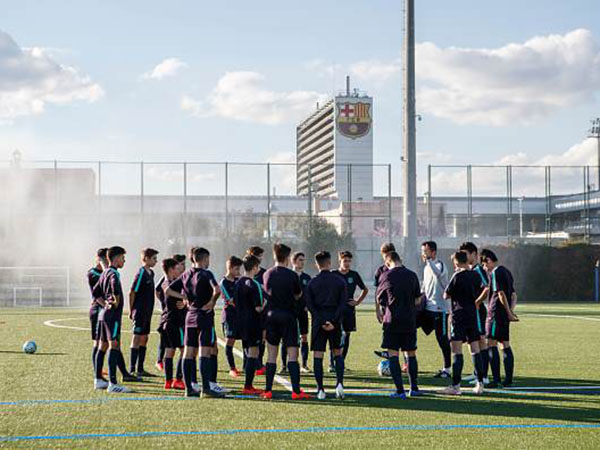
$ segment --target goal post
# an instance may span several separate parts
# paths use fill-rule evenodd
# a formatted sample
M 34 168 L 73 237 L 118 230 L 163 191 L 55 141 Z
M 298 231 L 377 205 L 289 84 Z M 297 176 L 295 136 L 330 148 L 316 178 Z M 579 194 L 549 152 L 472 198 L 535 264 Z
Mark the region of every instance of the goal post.
M 70 296 L 70 268 L 62 266 L 7 266 L 0 268 L 0 306 L 20 307 L 25 306 L 70 306 L 71 301 Z

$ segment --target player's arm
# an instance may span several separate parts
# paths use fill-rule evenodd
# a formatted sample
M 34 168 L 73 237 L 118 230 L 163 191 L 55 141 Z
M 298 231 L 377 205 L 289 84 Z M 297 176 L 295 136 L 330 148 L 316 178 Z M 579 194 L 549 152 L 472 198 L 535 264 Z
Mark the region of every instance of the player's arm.
M 476 306 L 480 306 L 483 302 L 488 296 L 489 292 L 489 286 L 485 286 L 487 287 L 484 287 L 481 293 L 477 299 L 475 301 Z
M 518 317 L 514 314 L 510 306 L 510 304 L 506 295 L 504 291 L 500 290 L 499 292 L 498 290 L 498 296 L 501 303 L 505 309 L 509 318 L 510 321 L 519 321 Z
M 346 282 L 341 282 L 340 284 L 341 288 L 338 297 L 338 303 L 335 315 L 335 320 L 338 324 L 342 322 L 344 312 L 346 308 L 348 295 L 348 291 Z
M 201 308 L 202 310 L 207 311 L 213 310 L 219 297 L 220 297 L 222 293 L 220 288 L 218 284 L 214 278 L 213 277 L 210 281 L 211 284 L 213 289 L 213 293 L 211 298 L 210 301 Z
M 353 306 L 357 306 L 362 303 L 368 294 L 369 290 L 368 289 L 364 283 L 360 275 L 358 275 L 357 284 L 360 289 L 361 287 L 361 292 L 358 298 L 355 301 L 354 299 L 350 302 L 349 303 Z
M 302 296 L 303 295 L 303 291 L 299 276 L 296 275 L 296 277 L 294 281 L 293 291 L 295 300 L 299 300 Z
M 511 309 L 514 311 L 516 307 L 518 298 L 517 295 L 517 293 L 513 291 L 513 292 L 511 296 Z

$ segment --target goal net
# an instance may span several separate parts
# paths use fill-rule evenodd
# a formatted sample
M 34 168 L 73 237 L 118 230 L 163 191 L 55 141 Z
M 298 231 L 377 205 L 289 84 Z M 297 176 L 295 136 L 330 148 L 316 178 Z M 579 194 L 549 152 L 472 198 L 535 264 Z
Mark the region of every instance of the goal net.
M 28 267 L 0 267 L 0 306 L 25 307 L 56 306 L 70 306 L 70 267 L 60 267 L 52 266 L 40 267 L 30 266 Z

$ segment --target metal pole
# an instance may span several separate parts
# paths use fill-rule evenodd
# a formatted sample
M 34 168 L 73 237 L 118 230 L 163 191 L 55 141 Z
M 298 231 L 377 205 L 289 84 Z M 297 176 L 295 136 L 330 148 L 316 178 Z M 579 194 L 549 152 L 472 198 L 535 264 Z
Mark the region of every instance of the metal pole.
M 551 245 L 551 235 L 552 231 L 551 226 L 551 200 L 550 193 L 551 195 L 550 178 L 550 166 L 546 166 L 545 169 L 545 225 L 546 241 L 546 245 Z
M 99 239 L 102 240 L 102 162 L 99 160 L 97 164 L 98 168 L 98 209 L 97 207 L 98 213 L 98 226 L 99 230 L 98 235 Z
M 467 237 L 469 240 L 472 236 L 472 166 L 468 164 L 467 169 Z
M 348 229 L 351 234 L 352 232 L 352 164 L 350 164 L 346 167 L 348 167 L 348 206 L 349 217 L 348 222 Z
M 308 236 L 312 236 L 312 173 L 311 164 L 308 164 Z
M 429 239 L 433 241 L 433 216 L 432 193 L 432 166 L 428 164 L 427 177 L 427 184 L 428 188 L 427 193 L 427 209 L 428 229 Z
M 506 166 L 506 184 L 507 192 L 506 190 L 507 200 L 507 241 L 511 243 L 512 235 L 512 166 Z
M 600 260 L 597 260 L 595 266 L 594 271 L 595 279 L 594 288 L 594 292 L 595 302 L 598 303 L 600 302 Z
M 183 162 L 183 209 L 184 213 L 183 216 L 182 225 L 183 239 L 184 249 L 187 249 L 187 230 L 188 210 L 187 187 L 187 162 Z
M 143 160 L 140 164 L 140 171 L 141 175 L 140 186 L 140 211 L 141 217 L 140 215 L 141 228 L 142 244 L 144 241 L 145 236 L 144 205 L 144 164 Z
M 268 217 L 267 229 L 268 241 L 271 242 L 271 199 L 270 188 L 271 184 L 270 175 L 270 163 L 267 163 L 267 219 Z
M 228 173 L 229 163 L 225 161 L 225 232 L 226 236 L 229 236 L 229 210 L 228 185 Z
M 519 203 L 519 236 L 521 240 L 523 237 L 523 203 L 524 197 L 522 196 L 517 199 Z
M 392 220 L 392 168 L 391 164 L 388 164 L 388 241 L 391 242 L 393 233 L 392 228 L 393 227 Z
M 403 228 L 404 254 L 407 267 L 414 269 L 418 269 L 417 230 L 416 172 L 416 127 L 415 120 L 416 116 L 415 101 L 415 4 L 414 0 L 405 0 L 405 13 L 403 59 L 403 162 Z
M 54 160 L 54 213 L 57 214 L 58 204 L 58 165 L 57 160 Z

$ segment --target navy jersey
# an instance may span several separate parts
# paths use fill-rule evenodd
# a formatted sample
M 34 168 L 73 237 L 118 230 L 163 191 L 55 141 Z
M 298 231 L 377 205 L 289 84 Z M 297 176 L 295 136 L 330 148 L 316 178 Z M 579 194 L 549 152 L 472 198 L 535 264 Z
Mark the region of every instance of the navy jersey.
M 171 281 L 170 281 L 164 277 L 162 279 L 161 292 L 163 292 L 163 298 L 164 308 L 161 315 L 160 328 L 163 328 L 167 326 L 180 327 L 184 326 L 186 314 L 186 308 L 181 309 L 177 308 L 177 303 L 183 301 L 177 298 L 169 296 L 165 296 L 164 294 L 169 287 Z
M 169 288 L 184 295 L 187 298 L 189 303 L 188 316 L 194 319 L 200 315 L 208 315 L 215 313 L 212 311 L 204 311 L 200 309 L 211 301 L 213 294 L 213 288 L 217 286 L 216 280 L 211 271 L 200 268 L 190 268 L 170 284 Z
M 498 266 L 490 273 L 490 287 L 488 313 L 488 317 L 492 317 L 500 322 L 508 322 L 508 315 L 505 308 L 501 303 L 499 297 L 499 293 L 500 291 L 504 292 L 510 305 L 512 295 L 514 291 L 513 282 L 513 277 L 510 271 L 503 266 Z
M 104 308 L 103 316 L 107 319 L 115 319 L 119 320 L 121 318 L 124 306 L 124 301 L 122 287 L 120 279 L 120 274 L 116 268 L 112 266 L 105 271 L 103 271 L 93 291 L 93 296 L 96 298 L 102 298 L 106 303 L 106 305 L 113 305 L 110 309 Z M 118 300 L 116 307 L 114 305 Z
M 262 267 L 259 267 L 259 272 L 255 275 L 254 279 L 257 280 L 264 288 L 264 276 L 267 270 Z
M 383 310 L 383 329 L 387 331 L 404 333 L 408 332 L 412 332 L 416 330 L 416 310 L 415 301 L 421 294 L 420 285 L 417 274 L 403 266 L 399 266 L 382 273 L 379 279 L 379 284 L 376 295 L 380 300 Z
M 165 302 L 165 290 L 167 290 L 163 287 L 166 277 L 163 275 L 159 280 L 156 285 L 155 290 L 156 297 L 158 298 L 161 308 L 161 311 L 164 311 L 166 307 Z
M 376 271 L 374 275 L 374 285 L 375 287 L 379 286 L 381 275 L 389 270 L 387 266 L 384 264 L 385 265 L 381 265 Z
M 306 291 L 308 284 L 311 280 L 311 279 L 310 275 L 309 275 L 304 272 L 298 274 L 302 288 L 303 295 L 302 296 L 299 301 L 300 302 L 299 307 L 299 309 L 304 310 L 304 309 L 307 305 L 306 304 Z
M 294 313 L 297 308 L 297 302 L 296 297 L 300 296 L 302 292 L 302 287 L 298 275 L 293 271 L 288 268 L 281 266 L 275 266 L 266 271 L 263 278 L 263 285 L 269 300 L 269 310 L 282 310 Z
M 353 300 L 357 287 L 363 290 L 367 288 L 366 287 L 359 273 L 353 270 L 349 270 L 347 273 L 343 273 L 339 270 L 334 270 L 333 273 L 343 277 L 347 285 L 347 291 L 348 299 Z
M 102 274 L 103 270 L 94 267 L 89 270 L 87 274 L 88 284 L 90 289 L 91 297 L 91 306 L 100 306 L 96 302 L 96 296 L 94 296 L 94 288 L 98 282 Z
M 448 285 L 445 290 L 446 295 L 451 298 L 451 309 L 453 320 L 459 320 L 464 319 L 467 321 L 476 321 L 476 310 L 475 301 L 477 297 L 474 284 L 473 279 L 476 274 L 472 271 L 468 270 L 460 270 L 454 273 Z
M 221 319 L 222 323 L 226 323 L 227 317 L 231 314 L 235 314 L 235 303 L 234 299 L 235 291 L 235 286 L 238 279 L 230 280 L 224 277 L 220 280 L 219 286 L 221 290 L 221 298 L 223 299 L 224 305 L 222 310 Z
M 256 311 L 257 307 L 263 306 L 264 300 L 262 288 L 258 280 L 243 276 L 238 279 L 234 287 L 233 299 L 236 306 L 236 316 L 241 326 L 253 326 L 260 327 L 260 313 Z
M 323 270 L 309 282 L 305 291 L 306 295 L 306 303 L 311 314 L 314 325 L 319 326 L 323 325 L 327 321 L 337 324 L 341 323 L 342 318 L 347 302 L 348 297 L 346 281 L 333 272 Z
M 150 269 L 146 270 L 143 266 L 139 270 L 134 278 L 131 289 L 135 293 L 132 310 L 132 313 L 140 313 L 146 316 L 151 316 L 153 312 L 155 295 L 154 276 L 154 272 Z
M 477 276 L 472 276 L 476 292 L 476 296 L 479 297 L 485 288 L 489 286 L 489 278 L 487 273 L 483 267 L 479 263 L 472 268 L 472 273 Z

